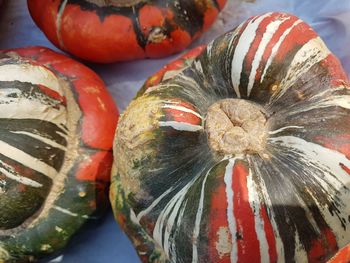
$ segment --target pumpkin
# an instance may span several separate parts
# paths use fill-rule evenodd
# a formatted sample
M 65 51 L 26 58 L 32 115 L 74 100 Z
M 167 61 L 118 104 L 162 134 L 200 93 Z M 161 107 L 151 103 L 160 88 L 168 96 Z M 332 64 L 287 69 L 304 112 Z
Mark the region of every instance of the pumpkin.
M 93 72 L 83 65 L 65 56 L 41 47 L 31 47 L 0 52 L 0 262 L 27 262 L 54 252 L 64 247 L 72 235 L 87 221 L 95 220 L 108 205 L 107 191 L 113 159 L 112 154 L 112 144 L 118 116 L 118 111 L 102 80 Z
M 40 0 L 28 0 L 28 6 L 32 17 L 38 26 L 43 31 L 50 41 L 63 50 L 71 53 L 80 58 L 91 61 L 104 63 L 137 59 L 146 58 L 158 58 L 170 55 L 186 48 L 193 40 L 197 38 L 212 25 L 220 11 L 224 6 L 227 0 L 167 0 L 163 1 L 151 0 L 111 0 L 107 1 L 97 0 L 56 0 L 52 1 Z
M 142 261 L 149 262 L 325 262 L 350 241 L 350 91 L 347 77 L 339 62 L 316 33 L 303 21 L 292 15 L 281 13 L 266 13 L 249 19 L 236 28 L 213 41 L 205 48 L 199 48 L 184 58 L 164 68 L 150 78 L 120 118 L 114 144 L 114 164 L 110 196 L 116 219 L 132 241 Z

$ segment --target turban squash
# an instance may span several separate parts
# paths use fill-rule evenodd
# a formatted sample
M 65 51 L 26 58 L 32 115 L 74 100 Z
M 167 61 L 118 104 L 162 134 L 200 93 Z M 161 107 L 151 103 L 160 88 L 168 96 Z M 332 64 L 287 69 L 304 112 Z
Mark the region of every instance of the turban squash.
M 0 262 L 26 262 L 53 252 L 63 247 L 74 233 L 87 221 L 95 219 L 107 204 L 106 192 L 113 160 L 111 148 L 118 116 L 117 108 L 102 81 L 93 71 L 69 58 L 45 48 L 33 47 L 0 52 Z
M 143 261 L 186 262 L 326 262 L 350 241 L 350 91 L 347 77 L 339 62 L 316 33 L 304 22 L 294 16 L 282 13 L 269 13 L 251 18 L 233 30 L 166 67 L 150 78 L 123 114 L 118 125 L 114 146 L 115 158 L 110 196 L 117 220 L 130 238 Z
M 180 51 L 187 47 L 192 41 L 198 37 L 212 25 L 220 10 L 224 7 L 226 0 L 166 0 L 162 1 L 152 0 L 58 0 L 51 1 L 43 0 L 28 0 L 28 5 L 31 15 L 38 26 L 56 46 L 85 60 L 104 63 L 144 58 L 157 58 L 166 56 Z

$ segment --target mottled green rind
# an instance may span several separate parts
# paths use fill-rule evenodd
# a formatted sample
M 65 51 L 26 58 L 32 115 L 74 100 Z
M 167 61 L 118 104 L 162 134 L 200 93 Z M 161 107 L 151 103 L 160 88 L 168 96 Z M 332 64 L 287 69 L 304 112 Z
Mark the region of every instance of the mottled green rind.
M 57 206 L 68 209 L 71 212 L 79 215 L 75 217 L 63 213 L 53 208 L 50 209 L 47 215 L 30 228 L 23 230 L 12 236 L 0 236 L 0 248 L 5 249 L 12 257 L 8 259 L 0 259 L 7 263 L 29 262 L 48 255 L 58 251 L 65 247 L 70 239 L 82 226 L 89 218 L 94 221 L 107 207 L 99 204 L 97 212 L 95 207 L 89 207 L 89 202 L 97 203 L 101 203 L 96 197 L 101 194 L 105 195 L 107 193 L 99 193 L 93 182 L 85 181 L 78 181 L 75 177 L 79 162 L 68 174 L 65 184 L 64 190 L 53 204 Z M 86 193 L 85 197 L 80 197 L 79 194 L 82 191 Z
M 154 241 L 147 233 L 139 224 L 135 223 L 131 220 L 131 207 L 128 202 L 128 198 L 122 188 L 119 178 L 119 174 L 112 174 L 111 191 L 111 200 L 114 213 L 116 219 L 125 232 L 133 243 L 140 258 L 143 259 L 143 262 L 162 262 L 167 263 L 171 261 L 166 260 L 163 252 L 159 249 Z

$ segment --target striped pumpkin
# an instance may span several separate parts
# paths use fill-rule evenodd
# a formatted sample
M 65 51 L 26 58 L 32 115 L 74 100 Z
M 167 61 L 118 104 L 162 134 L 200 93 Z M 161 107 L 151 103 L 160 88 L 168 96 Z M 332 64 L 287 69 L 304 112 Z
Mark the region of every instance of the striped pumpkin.
M 346 76 L 337 58 L 330 52 L 317 34 L 305 23 L 294 16 L 281 13 L 268 13 L 251 18 L 233 30 L 215 40 L 206 47 L 197 49 L 193 53 L 166 67 L 150 78 L 122 116 L 118 126 L 114 146 L 115 160 L 110 196 L 117 220 L 133 242 L 142 260 L 148 262 L 325 262 L 350 241 L 350 91 Z
M 28 0 L 28 6 L 32 17 L 38 26 L 56 46 L 86 60 L 105 63 L 145 58 L 157 58 L 167 56 L 185 49 L 193 40 L 197 38 L 212 25 L 221 9 L 225 6 L 226 0 L 165 0 L 161 1 L 153 0 L 55 0 L 51 1 L 43 0 Z
M 118 112 L 113 101 L 100 78 L 88 68 L 69 58 L 45 48 L 33 47 L 0 52 L 0 262 L 26 262 L 53 252 L 63 247 L 69 239 L 86 221 L 93 220 L 107 206 L 106 187 L 109 181 L 111 167 L 113 160 L 111 148 L 118 116 Z

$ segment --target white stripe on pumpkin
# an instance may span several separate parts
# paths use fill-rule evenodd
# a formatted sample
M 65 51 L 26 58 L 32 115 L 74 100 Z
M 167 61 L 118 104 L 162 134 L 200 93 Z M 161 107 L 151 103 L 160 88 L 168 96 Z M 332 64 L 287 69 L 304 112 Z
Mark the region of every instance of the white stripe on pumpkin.
M 65 130 L 64 126 L 66 123 L 66 111 L 65 107 L 61 106 L 57 107 L 56 109 L 48 105 L 43 105 L 40 101 L 27 99 L 22 98 L 22 99 L 7 100 L 1 99 L 0 102 L 0 118 L 7 119 L 29 119 L 42 120 L 50 122 Z M 9 101 L 9 103 L 5 102 Z
M 138 223 L 140 223 L 141 219 L 148 214 L 159 204 L 161 200 L 173 191 L 175 189 L 172 187 L 170 188 L 157 198 L 154 200 L 150 206 L 143 210 L 138 214 L 136 218 Z
M 267 210 L 268 210 L 269 220 L 271 224 L 273 230 L 275 242 L 276 243 L 277 263 L 283 263 L 285 262 L 284 253 L 284 246 L 280 235 L 279 232 L 277 224 L 275 220 L 275 216 L 272 208 L 273 206 L 264 180 L 262 180 L 263 177 L 261 173 L 259 164 L 256 163 L 253 159 L 254 158 L 249 157 L 249 162 L 251 166 L 254 166 L 254 170 L 256 174 L 256 177 L 259 178 L 259 188 Z
M 232 245 L 230 257 L 231 261 L 231 263 L 233 263 L 237 262 L 238 258 L 238 251 L 237 242 L 235 242 L 236 233 L 237 231 L 237 227 L 234 215 L 234 202 L 233 204 L 234 193 L 232 187 L 233 167 L 234 169 L 235 162 L 237 158 L 231 158 L 233 159 L 229 159 L 229 162 L 225 170 L 224 180 L 226 187 L 226 195 L 228 207 L 227 208 L 227 217 L 228 225 L 230 232 L 232 240 Z
M 8 89 L 0 89 L 4 96 L 0 98 L 0 118 L 9 119 L 30 119 L 43 120 L 54 123 L 61 128 L 66 129 L 62 126 L 65 125 L 67 121 L 67 115 L 66 109 L 63 105 L 59 104 L 55 105 L 56 106 L 45 104 L 43 103 L 40 98 L 31 97 L 27 98 L 22 95 L 22 91 L 14 88 Z M 17 94 L 17 97 L 6 96 L 10 94 Z
M 162 246 L 164 251 L 167 256 L 169 256 L 169 245 L 165 251 L 164 245 L 164 241 L 163 237 L 164 231 L 169 231 L 169 227 L 168 227 L 164 230 L 163 231 L 164 228 L 167 224 L 168 219 L 172 212 L 173 213 L 177 214 L 179 213 L 178 209 L 177 211 L 173 211 L 173 208 L 177 205 L 178 201 L 180 204 L 183 203 L 186 195 L 191 186 L 194 184 L 198 177 L 196 177 L 193 179 L 185 186 L 179 191 L 176 194 L 167 204 L 159 215 L 156 222 L 153 232 L 153 237 L 156 242 L 161 246 Z M 171 247 L 175 246 L 172 243 L 170 247 Z M 169 236 L 166 237 L 169 238 Z M 170 231 L 172 230 L 171 228 Z
M 350 110 L 350 95 L 332 95 L 318 101 L 307 103 L 309 104 L 298 106 L 295 110 L 291 110 L 287 112 L 288 116 L 292 115 L 299 114 L 310 111 L 315 109 L 319 109 L 331 107 L 339 107 Z
M 186 107 L 172 104 L 165 104 L 165 105 L 161 107 L 163 108 L 167 108 L 176 110 L 181 111 L 188 113 L 190 113 L 202 119 L 204 118 L 198 113 L 193 110 L 190 109 Z
M 183 202 L 181 209 L 178 214 L 179 215 L 177 220 L 175 234 L 173 235 L 178 235 L 178 234 L 181 230 L 181 226 L 183 223 L 183 219 L 185 214 L 186 206 L 187 208 L 188 198 L 187 200 Z M 170 252 L 172 256 L 173 261 L 176 262 L 177 262 L 176 246 L 176 242 L 173 241 L 170 248 Z
M 266 18 L 271 16 L 273 13 L 268 13 L 264 15 L 250 21 L 245 29 L 242 33 L 238 41 L 236 48 L 235 48 L 231 66 L 231 80 L 235 91 L 238 98 L 242 97 L 241 96 L 239 89 L 244 60 L 246 57 L 256 36 L 256 32 L 259 27 L 261 22 Z
M 298 232 L 296 229 L 295 240 L 295 245 L 294 258 L 294 262 L 309 262 L 307 253 L 305 249 L 301 243 L 300 241 L 300 237 Z
M 300 166 L 304 169 L 304 173 L 309 176 L 313 176 L 322 186 L 323 189 L 328 193 L 330 200 L 335 199 L 342 201 L 338 212 L 335 210 L 333 216 L 328 209 L 328 207 L 323 207 L 315 196 L 314 199 L 327 223 L 335 235 L 339 247 L 343 246 L 349 241 L 350 231 L 349 223 L 345 223 L 348 227 L 344 229 L 341 224 L 340 219 L 336 216 L 339 216 L 347 220 L 350 213 L 350 192 L 348 188 L 350 184 L 350 175 L 340 166 L 342 164 L 350 168 L 350 160 L 343 154 L 339 152 L 305 140 L 294 136 L 280 136 L 282 137 L 269 138 L 269 142 L 277 147 L 285 147 L 296 156 L 300 162 Z M 329 186 L 326 183 L 326 182 L 337 190 L 336 192 Z M 289 205 L 287 204 L 279 204 L 282 205 Z
M 288 68 L 288 71 L 283 79 L 282 79 L 278 89 L 276 91 L 271 98 L 270 103 L 277 100 L 285 94 L 286 92 L 301 76 L 309 71 L 311 67 L 323 60 L 330 54 L 330 52 L 320 37 L 315 37 L 317 38 L 312 39 L 302 46 L 295 55 L 291 63 Z
M 197 263 L 198 261 L 198 246 L 199 240 L 198 240 L 200 232 L 201 222 L 203 213 L 204 205 L 205 188 L 207 179 L 212 169 L 210 169 L 205 176 L 203 181 L 202 184 L 200 198 L 198 207 L 196 215 L 194 231 L 193 232 L 193 237 L 192 256 L 192 263 Z
M 304 129 L 304 127 L 302 126 L 286 126 L 282 127 L 273 131 L 268 132 L 270 136 L 271 135 L 278 134 L 278 133 L 291 129 Z
M 31 179 L 20 175 L 13 170 L 12 167 L 6 164 L 0 160 L 1 166 L 6 167 L 6 169 L 0 167 L 0 172 L 8 178 L 25 185 L 30 186 L 35 188 L 39 188 L 43 186 L 42 184 L 35 181 Z
M 67 4 L 68 0 L 64 0 L 61 5 L 58 11 L 56 19 L 56 32 L 57 38 L 59 42 L 59 44 L 61 48 L 65 48 L 65 46 L 62 37 L 61 33 L 62 21 L 62 16 Z
M 57 175 L 57 171 L 52 167 L 36 158 L 10 145 L 5 142 L 0 140 L 0 154 L 1 154 L 20 163 L 29 168 L 45 175 L 52 179 Z
M 254 85 L 257 72 L 259 66 L 261 62 L 266 49 L 271 40 L 279 28 L 281 24 L 291 18 L 286 18 L 282 19 L 276 20 L 268 24 L 268 25 L 257 50 L 254 57 L 252 64 L 252 68 L 249 76 L 249 80 L 247 88 L 247 92 L 248 96 L 248 98 L 250 94 Z
M 77 217 L 79 215 L 76 213 L 74 213 L 67 209 L 63 208 L 59 206 L 54 205 L 53 208 L 54 209 L 61 212 L 62 213 L 73 217 Z
M 264 222 L 260 215 L 261 205 L 260 206 L 261 201 L 259 195 L 259 191 L 257 186 L 253 179 L 251 169 L 249 169 L 249 173 L 247 177 L 248 200 L 253 214 L 254 214 L 255 230 L 259 243 L 260 251 L 261 262 L 269 262 L 270 260 L 268 249 L 269 251 L 266 235 L 264 228 Z
M 279 49 L 281 45 L 285 39 L 296 26 L 303 22 L 303 21 L 300 19 L 293 23 L 293 25 L 286 30 L 284 32 L 279 39 L 272 49 L 272 51 L 270 56 L 268 59 L 263 72 L 260 82 L 264 82 L 263 81 L 265 78 L 267 71 L 271 65 L 273 60 L 278 52 Z
M 0 81 L 13 81 L 26 82 L 31 83 L 35 85 L 42 85 L 56 92 L 63 97 L 63 91 L 60 86 L 59 81 L 52 71 L 42 66 L 35 65 L 29 64 L 6 64 L 0 66 Z
M 25 135 L 40 141 L 46 144 L 51 147 L 60 149 L 64 151 L 68 150 L 67 149 L 66 147 L 60 144 L 59 144 L 52 140 L 39 135 L 28 132 L 22 131 L 9 131 L 12 133 L 16 134 L 20 134 Z
M 197 132 L 198 131 L 203 130 L 203 127 L 199 125 L 194 125 L 189 123 L 173 121 L 159 121 L 159 126 L 162 127 L 170 127 L 176 130 L 181 131 Z

